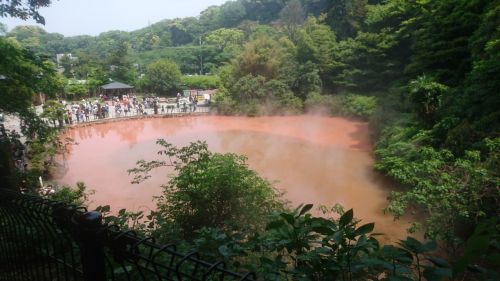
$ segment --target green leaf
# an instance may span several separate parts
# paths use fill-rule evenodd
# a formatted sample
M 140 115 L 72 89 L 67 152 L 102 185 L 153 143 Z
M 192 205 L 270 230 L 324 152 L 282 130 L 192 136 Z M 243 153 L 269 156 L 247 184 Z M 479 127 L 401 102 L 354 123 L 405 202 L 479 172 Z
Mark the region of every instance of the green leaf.
M 334 230 L 326 226 L 316 226 L 311 228 L 316 232 L 320 234 L 326 235 L 330 235 L 334 233 Z
M 96 211 L 103 213 L 109 212 L 110 210 L 110 205 L 107 205 L 103 206 L 98 206 L 96 209 Z
M 490 238 L 487 236 L 472 236 L 467 242 L 465 249 L 464 254 L 454 265 L 453 269 L 455 273 L 463 271 L 467 266 L 470 263 L 486 251 L 489 246 Z
M 435 265 L 439 267 L 441 267 L 450 268 L 451 266 L 447 261 L 441 258 L 435 257 L 428 257 L 427 259 L 433 263 Z
M 300 216 L 312 209 L 313 205 L 314 204 L 308 204 L 304 206 L 300 212 L 299 215 Z
M 230 253 L 230 249 L 226 246 L 228 245 L 223 245 L 219 247 L 218 246 L 218 250 L 221 255 L 225 257 L 228 257 Z
M 420 253 L 424 252 L 424 245 L 419 241 L 411 237 L 407 237 L 406 240 L 404 240 L 400 241 L 400 245 L 404 248 L 414 253 Z
M 280 220 L 276 220 L 278 221 L 273 221 L 267 224 L 266 229 L 267 230 L 271 230 L 280 228 L 284 225 L 284 221 Z
M 373 231 L 375 224 L 374 223 L 370 223 L 363 225 L 355 230 L 355 235 L 361 235 L 372 232 Z
M 295 220 L 294 216 L 288 213 L 281 213 L 280 216 L 286 220 L 290 225 L 293 225 L 295 221 Z
M 438 281 L 442 280 L 446 278 L 451 278 L 452 276 L 452 272 L 451 268 L 443 268 L 439 267 L 441 268 L 426 268 L 423 273 L 424 277 L 429 281 Z
M 428 242 L 422 246 L 422 248 L 423 252 L 429 252 L 433 251 L 437 249 L 437 245 L 436 241 L 430 241 Z
M 339 221 L 339 225 L 344 226 L 352 222 L 353 216 L 353 209 L 350 209 L 340 217 Z

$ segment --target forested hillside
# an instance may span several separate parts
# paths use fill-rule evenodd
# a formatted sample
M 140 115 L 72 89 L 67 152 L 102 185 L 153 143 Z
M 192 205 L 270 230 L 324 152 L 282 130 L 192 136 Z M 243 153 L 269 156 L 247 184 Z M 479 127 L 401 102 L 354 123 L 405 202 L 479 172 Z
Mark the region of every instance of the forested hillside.
M 87 36 L 65 37 L 59 34 L 48 33 L 37 27 L 19 26 L 4 35 L 8 39 L 13 38 L 26 48 L 54 59 L 57 53 L 72 53 L 78 60 L 65 59 L 61 62 L 66 78 L 94 80 L 98 82 L 88 84 L 90 91 L 109 78 L 133 84 L 145 91 L 155 90 L 154 67 L 169 73 L 179 70 L 184 74 L 210 74 L 207 84 L 219 89 L 215 106 L 220 114 L 242 114 L 246 115 L 299 113 L 319 110 L 326 113 L 364 119 L 371 123 L 377 161 L 375 168 L 390 177 L 401 186 L 401 192 L 393 192 L 387 211 L 398 217 L 412 210 L 423 220 L 414 224 L 413 230 L 422 230 L 428 238 L 443 241 L 450 253 L 457 253 L 478 223 L 487 221 L 489 229 L 498 234 L 498 223 L 492 219 L 500 216 L 500 0 L 302 0 L 239 0 L 208 8 L 197 17 L 165 20 L 133 32 L 109 31 L 95 37 Z M 179 88 L 184 81 L 155 92 L 169 95 Z

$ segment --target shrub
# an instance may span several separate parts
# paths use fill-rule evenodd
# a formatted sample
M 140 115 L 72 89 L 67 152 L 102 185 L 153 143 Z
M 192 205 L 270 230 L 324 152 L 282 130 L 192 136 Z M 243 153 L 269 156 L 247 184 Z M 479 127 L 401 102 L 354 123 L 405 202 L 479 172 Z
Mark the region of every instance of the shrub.
M 323 95 L 313 92 L 307 95 L 305 103 L 306 111 L 323 111 L 328 114 L 360 118 L 364 120 L 368 120 L 370 116 L 374 114 L 377 108 L 377 98 L 372 96 L 365 96 L 352 94 L 344 95 Z
M 348 95 L 344 97 L 342 104 L 343 104 L 343 108 L 344 114 L 348 116 L 357 117 L 367 120 L 375 111 L 377 107 L 377 101 L 376 97 L 372 96 L 365 96 L 352 94 L 348 94 Z
M 88 191 L 84 183 L 82 182 L 77 182 L 76 188 L 68 187 L 70 186 L 55 187 L 55 192 L 51 194 L 47 195 L 47 197 L 53 200 L 60 201 L 69 204 L 77 205 L 77 206 L 86 204 L 88 200 L 89 195 L 93 194 L 95 191 Z
M 134 182 L 139 182 L 149 177 L 148 172 L 158 167 L 165 166 L 172 166 L 177 173 L 163 187 L 162 195 L 157 198 L 157 210 L 154 215 L 159 219 L 166 222 L 164 226 L 175 225 L 186 239 L 191 239 L 195 231 L 205 227 L 215 227 L 227 230 L 233 229 L 254 231 L 265 226 L 265 217 L 274 211 L 284 208 L 279 194 L 270 183 L 248 167 L 246 157 L 229 153 L 223 154 L 209 152 L 206 142 L 197 142 L 181 148 L 177 148 L 161 139 L 156 142 L 164 148 L 158 153 L 167 157 L 167 161 L 155 161 L 147 162 L 143 160 L 138 162 L 137 168 L 128 171 L 135 174 Z
M 213 107 L 217 109 L 218 114 L 227 115 L 232 115 L 237 113 L 237 103 L 229 94 L 225 88 L 221 88 L 223 89 L 219 89 L 213 100 Z

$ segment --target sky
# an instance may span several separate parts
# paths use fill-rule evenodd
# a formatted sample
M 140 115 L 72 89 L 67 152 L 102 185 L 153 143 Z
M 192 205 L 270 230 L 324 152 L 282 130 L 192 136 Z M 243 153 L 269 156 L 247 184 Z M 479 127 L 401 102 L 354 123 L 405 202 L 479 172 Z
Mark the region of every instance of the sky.
M 60 33 L 66 36 L 83 35 L 97 35 L 102 32 L 113 30 L 117 30 L 130 31 L 142 28 L 164 19 L 169 19 L 186 17 L 191 16 L 198 16 L 200 12 L 212 5 L 220 5 L 229 0 L 53 0 L 50 7 L 39 9 L 40 14 L 45 17 L 46 22 L 45 26 L 36 24 L 33 20 L 25 21 L 15 18 L 0 18 L 0 22 L 6 24 L 9 31 L 17 25 L 39 25 L 47 31 Z

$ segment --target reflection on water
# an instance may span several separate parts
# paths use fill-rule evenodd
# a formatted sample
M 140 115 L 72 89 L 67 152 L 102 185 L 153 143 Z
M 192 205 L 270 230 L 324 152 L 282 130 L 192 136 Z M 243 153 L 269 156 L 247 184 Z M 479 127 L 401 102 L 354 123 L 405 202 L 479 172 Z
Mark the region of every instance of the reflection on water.
M 57 177 L 58 183 L 74 185 L 78 181 L 83 181 L 96 192 L 92 199 L 91 207 L 109 204 L 115 210 L 126 208 L 130 210 L 142 210 L 154 208 L 153 196 L 160 195 L 161 184 L 166 182 L 171 171 L 167 169 L 154 171 L 151 179 L 138 185 L 130 184 L 132 177 L 125 171 L 135 166 L 135 162 L 140 159 L 151 160 L 157 158 L 156 152 L 159 148 L 155 143 L 159 137 L 178 146 L 187 145 L 190 141 L 205 140 L 212 151 L 245 154 L 249 159 L 249 165 L 262 176 L 276 183 L 276 187 L 285 191 L 285 197 L 294 205 L 305 203 L 323 204 L 329 206 L 339 203 L 346 208 L 354 208 L 355 216 L 366 222 L 376 222 L 376 231 L 385 233 L 393 240 L 405 236 L 408 220 L 393 222 L 392 217 L 381 212 L 387 203 L 386 199 L 390 191 L 389 184 L 372 169 L 373 162 L 367 124 L 344 119 L 307 116 L 288 117 L 196 117 L 132 120 L 71 129 L 65 134 L 79 143 L 69 148 L 70 152 L 62 161 L 63 167 Z

